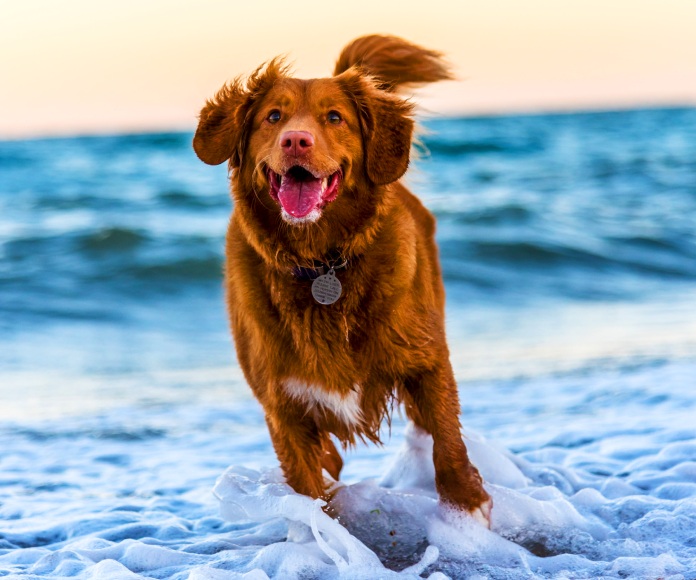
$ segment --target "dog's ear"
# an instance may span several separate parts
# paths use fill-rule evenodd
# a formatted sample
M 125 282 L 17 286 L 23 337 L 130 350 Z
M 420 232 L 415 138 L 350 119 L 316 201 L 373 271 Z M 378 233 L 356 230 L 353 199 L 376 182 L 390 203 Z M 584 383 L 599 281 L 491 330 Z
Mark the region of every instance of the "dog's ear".
M 411 141 L 415 121 L 411 117 L 412 105 L 403 100 L 381 90 L 376 90 L 374 95 L 368 100 L 368 106 L 372 119 L 372 130 L 367 132 L 365 143 L 365 154 L 366 171 L 369 177 L 375 184 L 382 185 L 394 182 L 403 176 L 409 166 Z
M 241 159 L 238 153 L 238 146 L 241 139 L 249 96 L 248 92 L 241 86 L 241 82 L 237 79 L 221 88 L 213 99 L 208 100 L 200 113 L 198 126 L 193 141 L 193 148 L 198 157 L 204 162 L 211 165 L 218 165 L 229 159 L 232 167 L 239 167 Z
M 351 96 L 360 118 L 364 147 L 366 172 L 370 180 L 377 185 L 389 184 L 399 179 L 406 171 L 409 165 L 411 141 L 414 127 L 414 122 L 412 117 L 413 105 L 389 92 L 380 89 L 377 81 L 355 67 L 335 77 L 346 93 Z
M 276 58 L 258 68 L 244 84 L 240 77 L 223 86 L 213 98 L 207 101 L 199 116 L 199 123 L 193 141 L 193 147 L 198 157 L 207 164 L 218 165 L 229 159 L 230 167 L 237 168 L 242 164 L 246 138 L 253 115 L 253 105 L 265 95 L 279 77 L 288 73 L 281 58 Z

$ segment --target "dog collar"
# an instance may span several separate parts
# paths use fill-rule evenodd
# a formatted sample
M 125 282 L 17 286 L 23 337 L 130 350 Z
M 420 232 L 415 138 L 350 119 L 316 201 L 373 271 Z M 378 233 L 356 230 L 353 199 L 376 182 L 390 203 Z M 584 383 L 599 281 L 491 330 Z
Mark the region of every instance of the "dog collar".
M 327 255 L 325 260 L 313 260 L 312 267 L 295 266 L 292 271 L 292 275 L 298 280 L 303 281 L 312 281 L 332 270 L 346 269 L 349 263 L 348 260 L 342 257 L 342 253 L 337 249 L 332 249 Z

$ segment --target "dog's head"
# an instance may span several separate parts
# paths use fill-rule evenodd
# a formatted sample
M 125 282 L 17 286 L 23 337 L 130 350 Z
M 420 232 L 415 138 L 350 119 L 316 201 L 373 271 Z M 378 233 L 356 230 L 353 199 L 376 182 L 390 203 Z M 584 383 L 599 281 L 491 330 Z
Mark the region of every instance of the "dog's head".
M 316 223 L 326 212 L 339 212 L 345 217 L 363 215 L 361 196 L 374 196 L 381 186 L 397 181 L 407 169 L 413 128 L 411 104 L 399 98 L 361 69 L 353 67 L 331 78 L 304 80 L 292 78 L 278 59 L 261 67 L 244 82 L 239 79 L 225 86 L 202 109 L 193 144 L 196 153 L 203 162 L 214 165 L 227 161 L 234 171 L 233 180 L 237 203 L 253 204 L 256 198 L 264 208 L 292 225 Z

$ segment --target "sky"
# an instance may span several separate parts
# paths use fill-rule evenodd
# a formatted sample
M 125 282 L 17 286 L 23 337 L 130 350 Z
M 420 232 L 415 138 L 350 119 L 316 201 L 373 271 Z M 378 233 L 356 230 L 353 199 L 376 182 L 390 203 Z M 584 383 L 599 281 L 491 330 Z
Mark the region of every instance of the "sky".
M 328 76 L 342 47 L 357 36 L 372 33 L 395 34 L 422 45 L 445 52 L 458 79 L 422 89 L 417 96 L 427 112 L 468 115 L 665 105 L 696 105 L 696 0 L 422 0 L 414 4 L 403 0 L 356 0 L 327 2 L 316 0 L 194 0 L 14 0 L 5 0 L 0 9 L 0 139 L 29 136 L 193 129 L 202 104 L 227 80 L 250 71 L 277 54 L 286 54 L 299 77 Z

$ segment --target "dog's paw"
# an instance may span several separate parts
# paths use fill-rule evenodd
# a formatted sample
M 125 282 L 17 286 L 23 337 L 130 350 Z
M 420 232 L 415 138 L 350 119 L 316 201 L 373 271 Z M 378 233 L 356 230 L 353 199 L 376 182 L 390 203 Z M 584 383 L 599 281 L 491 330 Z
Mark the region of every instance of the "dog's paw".
M 490 497 L 481 504 L 475 508 L 471 508 L 446 502 L 440 504 L 440 513 L 445 521 L 456 526 L 463 526 L 469 529 L 472 521 L 479 525 L 489 530 L 491 529 L 491 519 L 493 503 Z
M 469 512 L 473 519 L 489 530 L 491 529 L 491 516 L 493 504 L 492 499 L 489 499 L 478 507 Z

